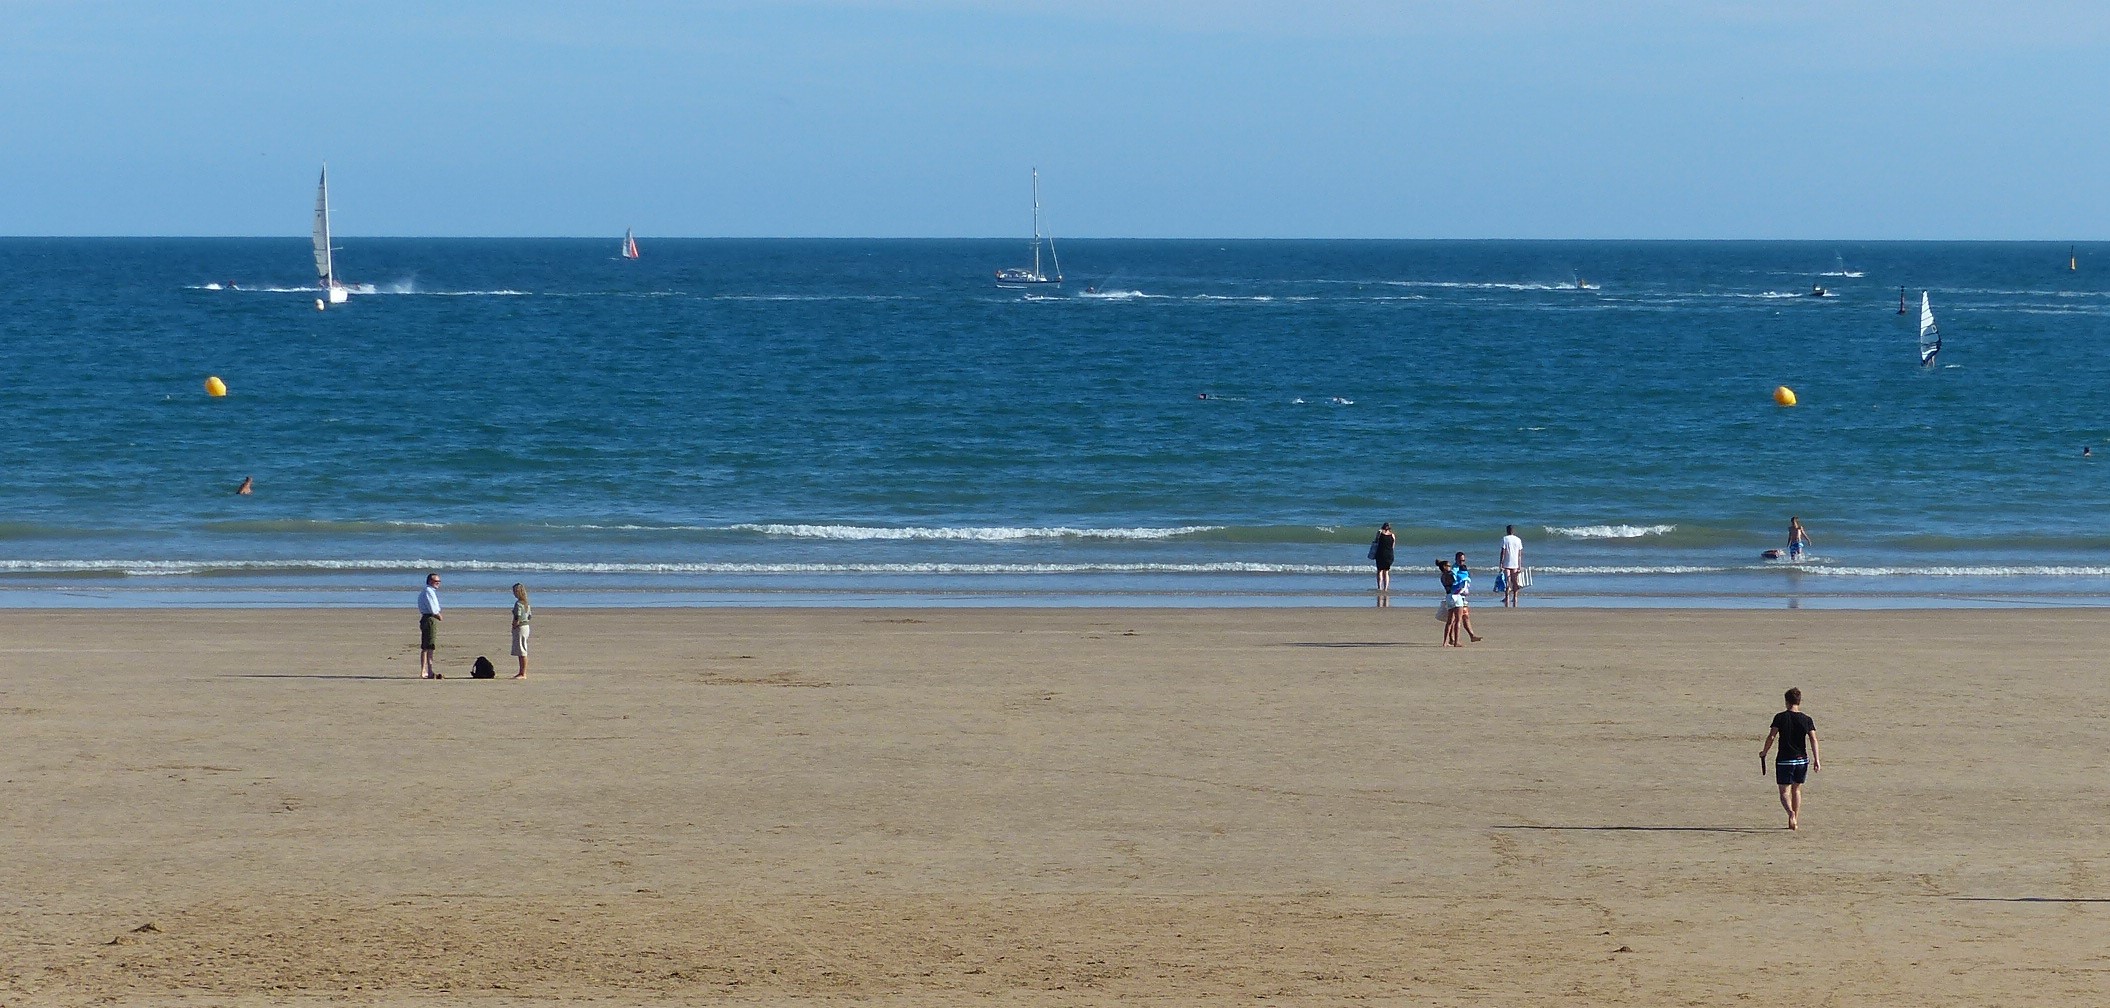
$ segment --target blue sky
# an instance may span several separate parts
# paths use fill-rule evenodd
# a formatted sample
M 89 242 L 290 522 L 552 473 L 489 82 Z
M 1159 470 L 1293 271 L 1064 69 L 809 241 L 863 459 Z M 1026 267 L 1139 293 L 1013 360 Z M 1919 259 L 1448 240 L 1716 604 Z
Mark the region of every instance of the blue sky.
M 0 235 L 287 235 L 303 233 L 317 166 L 331 163 L 336 225 L 342 235 L 608 235 L 631 225 L 647 236 L 1009 236 L 1027 230 L 1027 168 L 1040 167 L 1050 229 L 1062 236 L 1980 239 L 2103 239 L 2110 208 L 2110 5 L 2095 3 L 1631 3 L 1214 2 L 776 0 L 772 2 L 147 3 L 88 0 L 0 0 Z

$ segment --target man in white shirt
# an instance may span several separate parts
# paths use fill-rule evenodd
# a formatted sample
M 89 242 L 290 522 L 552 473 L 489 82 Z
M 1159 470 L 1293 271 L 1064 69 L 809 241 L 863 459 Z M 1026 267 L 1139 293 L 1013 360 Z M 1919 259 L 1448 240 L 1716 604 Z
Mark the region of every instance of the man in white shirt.
M 1498 565 L 1504 576 L 1503 606 L 1517 607 L 1520 587 L 1519 581 L 1523 566 L 1523 543 L 1515 533 L 1513 525 L 1509 525 L 1500 541 Z
M 434 667 L 436 649 L 437 623 L 442 619 L 438 591 L 441 579 L 437 573 L 429 573 L 418 600 L 420 616 L 421 679 L 439 679 L 444 677 Z

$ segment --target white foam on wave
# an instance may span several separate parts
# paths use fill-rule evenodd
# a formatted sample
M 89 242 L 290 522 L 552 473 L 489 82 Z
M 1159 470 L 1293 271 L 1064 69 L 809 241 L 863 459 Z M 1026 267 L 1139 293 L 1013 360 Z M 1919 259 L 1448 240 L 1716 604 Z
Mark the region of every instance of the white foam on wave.
M 730 530 L 754 532 L 774 536 L 836 540 L 938 540 L 995 542 L 1040 539 L 1061 539 L 1158 540 L 1222 530 L 1223 526 L 1188 526 L 1161 528 L 993 527 L 886 527 L 803 524 L 750 524 L 729 525 Z
M 1242 296 L 1202 294 L 1191 295 L 1191 300 L 1238 302 L 1272 302 L 1277 300 L 1275 296 L 1264 295 Z
M 0 574 L 107 574 L 133 576 L 173 576 L 220 573 L 422 572 L 426 571 L 579 574 L 937 574 L 1037 575 L 1064 574 L 1353 574 L 1368 570 L 1362 565 L 1267 563 L 1231 561 L 1203 563 L 800 563 L 672 562 L 668 563 L 471 561 L 422 559 L 398 560 L 0 560 Z
M 1389 280 L 1382 282 L 1390 285 L 1413 288 L 1425 288 L 1487 290 L 1533 291 L 1578 290 L 1574 284 L 1564 284 L 1497 282 L 1415 281 Z
M 1643 526 L 1618 524 L 1569 527 L 1546 526 L 1544 530 L 1549 534 L 1575 539 L 1630 539 L 1665 534 L 1675 530 L 1677 526 L 1668 524 Z
M 710 300 L 776 302 L 876 301 L 910 300 L 906 295 L 804 295 L 782 294 L 726 294 L 710 296 Z
M 1804 573 L 1840 577 L 1967 577 L 1990 578 L 2031 577 L 2093 577 L 2110 576 L 2110 566 L 1929 566 L 1923 567 L 1889 566 L 1871 567 L 1822 565 L 1796 568 Z
M 1743 568 L 1707 566 L 1665 565 L 1661 566 L 1533 566 L 1532 571 L 1538 574 L 1561 575 L 1667 575 L 1724 573 Z

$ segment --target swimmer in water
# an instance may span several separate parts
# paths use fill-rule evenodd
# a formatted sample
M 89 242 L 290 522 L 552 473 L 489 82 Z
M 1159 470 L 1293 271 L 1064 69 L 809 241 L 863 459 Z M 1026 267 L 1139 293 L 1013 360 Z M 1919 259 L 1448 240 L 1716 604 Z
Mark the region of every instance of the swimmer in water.
M 245 476 L 238 488 L 236 492 L 237 495 L 252 495 L 253 491 L 253 476 Z

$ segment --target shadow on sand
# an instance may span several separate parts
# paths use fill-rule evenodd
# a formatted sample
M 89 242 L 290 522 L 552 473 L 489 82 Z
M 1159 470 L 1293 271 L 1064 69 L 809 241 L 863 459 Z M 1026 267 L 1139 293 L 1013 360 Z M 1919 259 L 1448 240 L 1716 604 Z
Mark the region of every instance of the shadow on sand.
M 1441 647 L 1438 643 L 1411 641 L 1386 641 L 1382 642 L 1285 642 L 1278 646 L 1317 648 L 1382 648 L 1405 647 L 1418 648 Z
M 2070 898 L 2048 897 L 1958 897 L 1948 897 L 1951 901 L 1978 902 L 2065 904 L 2089 904 L 2110 903 L 2110 897 Z
M 1657 826 L 1611 825 L 1499 825 L 1492 828 L 1509 830 L 1560 831 L 1666 832 L 1753 833 L 1751 834 L 1788 832 L 1783 828 L 1710 826 Z
M 403 676 L 391 675 L 349 674 L 266 673 L 229 673 L 222 677 L 233 678 L 264 679 L 308 679 L 323 680 L 420 681 L 416 675 Z

